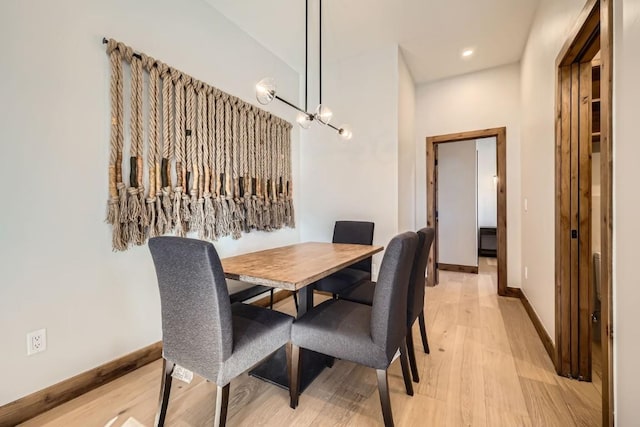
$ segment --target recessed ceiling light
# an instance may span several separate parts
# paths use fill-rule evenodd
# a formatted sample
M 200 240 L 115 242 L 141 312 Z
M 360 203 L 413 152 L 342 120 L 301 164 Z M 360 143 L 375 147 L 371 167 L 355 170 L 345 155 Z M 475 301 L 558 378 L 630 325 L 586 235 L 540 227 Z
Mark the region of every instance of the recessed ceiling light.
M 469 48 L 462 50 L 462 56 L 463 58 L 467 58 L 471 57 L 474 53 L 474 50 L 470 48 Z

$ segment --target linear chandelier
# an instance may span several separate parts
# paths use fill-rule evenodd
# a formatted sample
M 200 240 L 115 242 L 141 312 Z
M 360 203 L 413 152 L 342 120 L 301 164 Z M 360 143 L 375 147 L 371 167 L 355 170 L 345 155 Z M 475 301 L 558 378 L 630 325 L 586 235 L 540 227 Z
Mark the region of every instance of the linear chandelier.
M 296 120 L 300 127 L 307 130 L 315 120 L 316 121 L 331 128 L 336 131 L 343 140 L 347 141 L 351 139 L 353 134 L 349 126 L 345 124 L 337 127 L 330 123 L 333 113 L 326 105 L 322 104 L 322 0 L 319 0 L 319 103 L 314 112 L 309 112 L 307 100 L 308 88 L 308 23 L 309 19 L 308 14 L 308 0 L 306 0 L 305 5 L 305 108 L 303 109 L 277 95 L 277 88 L 274 79 L 269 77 L 264 78 L 256 84 L 256 98 L 260 104 L 267 105 L 275 99 L 293 108 L 299 112 Z

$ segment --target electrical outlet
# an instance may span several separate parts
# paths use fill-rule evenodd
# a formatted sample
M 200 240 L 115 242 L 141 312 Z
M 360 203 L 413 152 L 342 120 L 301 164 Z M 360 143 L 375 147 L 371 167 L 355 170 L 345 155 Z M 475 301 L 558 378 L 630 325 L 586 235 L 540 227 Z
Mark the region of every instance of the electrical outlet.
M 524 268 L 524 279 L 527 280 L 528 278 L 528 268 L 526 265 Z
M 41 330 L 34 331 L 27 334 L 27 355 L 31 355 L 45 351 L 47 346 L 46 337 L 46 329 L 39 329 Z

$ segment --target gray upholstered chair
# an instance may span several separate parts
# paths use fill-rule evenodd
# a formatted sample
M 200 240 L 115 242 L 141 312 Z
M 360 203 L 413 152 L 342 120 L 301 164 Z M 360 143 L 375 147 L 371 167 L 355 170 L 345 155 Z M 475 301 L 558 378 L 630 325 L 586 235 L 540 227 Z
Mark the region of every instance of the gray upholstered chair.
M 415 355 L 412 332 L 412 327 L 418 318 L 421 333 L 423 348 L 426 354 L 430 353 L 428 342 L 424 314 L 425 280 L 425 274 L 428 257 L 434 239 L 435 233 L 434 228 L 423 228 L 417 232 L 419 240 L 415 258 L 413 263 L 408 295 L 407 312 L 407 327 L 408 329 L 406 339 L 408 350 L 408 355 L 411 366 L 412 375 L 415 382 L 419 382 L 419 375 Z M 372 305 L 375 287 L 375 283 L 368 281 L 357 285 L 338 295 L 340 299 L 356 302 L 363 304 Z
M 231 304 L 220 260 L 212 244 L 198 240 L 175 237 L 157 237 L 149 240 L 149 246 L 155 266 L 160 293 L 163 341 L 163 365 L 164 369 L 160 394 L 160 404 L 156 419 L 156 426 L 164 425 L 170 393 L 173 369 L 176 363 L 217 385 L 215 426 L 225 426 L 229 394 L 230 381 L 284 345 L 289 343 L 293 318 L 285 314 L 259 307 L 239 303 Z
M 405 385 L 408 394 L 412 395 L 413 391 L 406 354 L 406 318 L 398 313 L 406 313 L 408 285 L 411 267 L 415 254 L 418 238 L 415 232 L 406 232 L 393 238 L 386 249 L 381 266 L 372 306 L 365 305 L 339 299 L 326 301 L 311 310 L 295 322 L 292 328 L 292 354 L 294 370 L 293 377 L 297 378 L 302 367 L 294 360 L 299 360 L 300 348 L 307 349 L 374 368 L 377 372 L 379 392 L 385 425 L 392 426 L 393 422 L 387 376 L 387 370 L 399 349 Z M 298 393 L 296 389 L 292 396 L 291 407 L 297 406 Z M 299 382 L 295 380 L 291 383 L 296 387 Z
M 344 290 L 360 282 L 371 278 L 372 259 L 370 257 L 334 273 L 316 282 L 314 286 L 316 290 L 332 293 L 334 297 Z M 345 243 L 369 245 L 373 244 L 374 223 L 370 222 L 354 221 L 335 221 L 332 243 Z

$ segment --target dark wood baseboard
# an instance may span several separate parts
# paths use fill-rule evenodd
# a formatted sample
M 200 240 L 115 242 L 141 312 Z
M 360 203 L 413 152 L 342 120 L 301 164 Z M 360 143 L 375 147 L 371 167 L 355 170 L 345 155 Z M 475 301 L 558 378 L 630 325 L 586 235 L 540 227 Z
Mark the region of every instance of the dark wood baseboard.
M 162 343 L 158 342 L 90 370 L 9 403 L 0 407 L 0 427 L 9 426 L 14 426 L 75 398 L 161 358 L 162 354 Z M 292 292 L 283 290 L 274 293 L 274 304 L 292 296 Z M 269 307 L 271 297 L 267 296 L 256 301 L 252 304 L 264 307 Z
M 162 343 L 158 342 L 95 368 L 9 403 L 0 407 L 0 426 L 14 426 L 75 398 L 96 388 L 131 372 L 162 357 Z
M 539 336 L 548 354 L 555 366 L 556 366 L 556 362 L 555 357 L 556 353 L 554 344 L 541 322 L 526 296 L 520 288 L 507 287 L 506 296 L 520 299 Z
M 467 266 L 463 265 L 447 264 L 439 263 L 438 266 L 439 269 L 442 270 L 458 272 L 476 274 L 478 274 L 478 267 L 476 266 Z
M 502 296 L 514 298 L 523 299 L 524 295 L 521 289 L 519 288 L 511 287 L 507 287 L 504 295 L 500 295 Z

